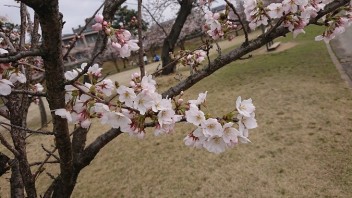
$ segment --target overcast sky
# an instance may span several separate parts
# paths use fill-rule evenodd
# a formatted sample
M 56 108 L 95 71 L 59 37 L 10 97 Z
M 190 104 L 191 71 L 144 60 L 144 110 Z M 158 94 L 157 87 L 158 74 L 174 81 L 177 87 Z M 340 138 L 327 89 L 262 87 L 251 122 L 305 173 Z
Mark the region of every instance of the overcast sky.
M 63 14 L 65 23 L 63 33 L 72 33 L 72 28 L 80 25 L 84 26 L 84 19 L 92 16 L 92 15 L 96 10 L 102 3 L 102 0 L 60 0 L 59 2 L 60 10 Z M 16 6 L 20 5 L 14 1 L 16 0 L 0 0 L 0 15 L 7 17 L 11 22 L 19 24 L 20 23 L 19 8 L 5 6 L 8 5 L 12 5 Z M 138 0 L 127 0 L 126 2 L 128 7 L 136 10 L 137 8 L 136 4 Z M 167 11 L 165 18 L 171 18 L 174 13 L 173 11 Z M 33 16 L 33 12 L 31 12 L 31 16 Z M 143 2 L 148 1 L 146 0 Z

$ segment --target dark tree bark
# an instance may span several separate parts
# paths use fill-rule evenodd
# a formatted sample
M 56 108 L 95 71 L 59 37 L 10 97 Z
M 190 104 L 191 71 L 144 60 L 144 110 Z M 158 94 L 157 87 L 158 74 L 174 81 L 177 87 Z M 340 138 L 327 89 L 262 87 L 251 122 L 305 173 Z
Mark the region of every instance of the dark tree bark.
M 6 173 L 9 169 L 9 165 L 8 164 L 10 160 L 10 158 L 4 154 L 0 152 L 0 176 L 1 176 Z
M 12 163 L 11 170 L 11 176 L 10 180 L 11 190 L 11 198 L 23 198 L 25 197 L 24 192 L 24 187 L 21 174 L 19 168 L 19 164 L 17 160 L 12 160 L 11 165 Z
M 139 55 L 138 53 L 139 64 L 141 76 L 142 78 L 145 74 L 145 66 L 143 58 L 144 56 L 143 40 L 142 31 L 142 0 L 138 0 L 138 33 L 139 47 Z
M 181 7 L 180 8 L 179 13 L 175 21 L 169 34 L 165 39 L 162 48 L 162 55 L 161 53 L 162 65 L 163 67 L 167 66 L 167 68 L 164 68 L 162 72 L 163 76 L 174 72 L 176 64 L 170 64 L 172 61 L 169 54 L 174 51 L 174 49 L 180 34 L 185 22 L 186 22 L 187 18 L 191 12 L 192 8 L 192 5 L 195 0 L 182 0 L 180 3 Z

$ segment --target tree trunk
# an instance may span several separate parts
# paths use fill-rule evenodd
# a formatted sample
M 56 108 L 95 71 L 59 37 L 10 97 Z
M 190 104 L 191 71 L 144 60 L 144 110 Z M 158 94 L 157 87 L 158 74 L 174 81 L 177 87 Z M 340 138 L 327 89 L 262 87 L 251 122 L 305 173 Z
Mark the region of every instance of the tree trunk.
M 11 165 L 12 163 L 11 170 L 11 176 L 10 180 L 11 190 L 11 198 L 23 198 L 25 197 L 24 192 L 24 187 L 22 179 L 19 168 L 19 164 L 17 160 L 15 159 L 16 160 L 12 160 Z
M 8 107 L 10 114 L 11 132 L 11 136 L 15 150 L 18 152 L 18 156 L 15 156 L 16 167 L 14 167 L 13 171 L 17 171 L 11 176 L 15 177 L 13 181 L 19 183 L 19 173 L 22 178 L 23 184 L 28 197 L 35 197 L 37 196 L 36 192 L 35 181 L 30 168 L 27 157 L 26 147 L 26 143 L 25 139 L 27 134 L 25 130 L 21 129 L 27 127 L 26 123 L 28 111 L 30 104 L 30 98 L 25 94 L 13 94 L 9 96 L 7 101 L 5 105 Z M 20 89 L 27 90 L 29 83 L 23 84 L 16 83 L 16 88 Z M 12 189 L 17 192 L 19 191 L 19 185 L 12 186 L 10 187 L 16 187 L 16 189 Z
M 35 6 L 34 9 L 38 14 L 41 26 L 43 37 L 43 49 L 46 53 L 43 58 L 45 69 L 45 78 L 47 86 L 47 99 L 51 110 L 65 108 L 65 90 L 63 85 L 65 81 L 64 74 L 64 67 L 61 41 L 62 29 L 62 15 L 59 10 L 58 0 L 54 0 L 50 1 L 45 1 Z M 72 149 L 67 120 L 56 115 L 52 111 L 53 125 L 53 131 L 55 134 L 55 141 L 58 151 L 60 159 L 60 173 L 61 177 L 57 183 L 53 197 L 69 197 L 72 192 L 74 184 L 72 182 L 72 171 L 73 167 L 72 158 Z
M 167 75 L 174 72 L 176 64 L 170 64 L 172 61 L 169 54 L 174 51 L 174 48 L 176 44 L 180 34 L 185 22 L 186 22 L 187 18 L 191 12 L 192 8 L 192 4 L 195 0 L 182 0 L 182 2 L 180 2 L 181 8 L 180 7 L 179 13 L 175 21 L 169 34 L 165 39 L 162 48 L 162 52 L 161 56 L 163 69 L 162 73 L 163 75 Z
M 139 47 L 139 55 L 138 53 L 139 64 L 141 76 L 142 78 L 145 74 L 145 64 L 143 59 L 144 57 L 143 39 L 142 32 L 142 0 L 138 0 L 138 33 Z

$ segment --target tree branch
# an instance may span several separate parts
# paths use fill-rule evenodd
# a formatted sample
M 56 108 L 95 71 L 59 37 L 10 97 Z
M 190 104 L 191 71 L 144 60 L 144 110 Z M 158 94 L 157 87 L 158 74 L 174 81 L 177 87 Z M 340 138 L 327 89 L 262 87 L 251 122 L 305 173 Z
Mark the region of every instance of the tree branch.
M 87 20 L 85 26 L 81 29 L 77 35 L 78 36 L 80 36 L 86 29 L 90 23 L 95 17 L 95 16 L 104 5 L 105 4 L 105 0 L 101 5 L 94 13 L 92 16 L 93 17 L 90 17 L 88 21 Z M 64 61 L 66 59 L 71 51 L 74 47 L 76 42 L 77 42 L 77 39 L 75 39 L 70 45 L 70 46 L 63 57 Z
M 53 132 L 45 131 L 33 130 L 23 127 L 11 124 L 10 124 L 0 121 L 0 125 L 10 126 L 10 127 L 19 129 L 27 132 L 33 134 L 51 135 L 55 135 L 54 134 Z
M 22 51 L 17 53 L 13 53 L 2 55 L 0 55 L 0 63 L 7 63 L 14 62 L 23 58 L 33 56 L 43 56 L 45 55 L 43 51 L 44 50 L 38 49 L 34 49 L 30 51 Z
M 10 53 L 16 53 L 16 50 L 10 40 L 5 34 L 6 33 L 0 32 L 0 36 L 3 38 L 10 49 Z
M 6 148 L 14 154 L 14 156 L 18 157 L 20 155 L 17 150 L 14 149 L 9 142 L 7 142 L 4 136 L 0 133 L 0 140 L 1 144 L 5 146 Z
M 108 144 L 111 141 L 122 133 L 119 129 L 115 129 L 113 128 L 96 138 L 90 145 L 89 144 L 85 150 L 84 148 L 84 150 L 79 161 L 77 165 L 80 169 L 82 169 L 86 166 L 90 164 L 90 163 L 104 146 Z
M 248 33 L 240 16 L 237 12 L 236 9 L 232 3 L 227 0 L 224 0 L 226 3 L 232 10 L 237 17 L 240 23 L 243 28 L 244 33 L 245 37 L 245 41 L 244 44 L 247 45 L 249 40 L 248 37 Z
M 20 41 L 19 48 L 21 51 L 25 50 L 25 41 L 26 37 L 27 23 L 26 19 L 27 15 L 26 16 L 27 10 L 27 8 L 25 4 L 24 3 L 20 3 L 20 12 L 21 22 L 20 37 Z
M 48 95 L 44 92 L 35 92 L 24 90 L 13 90 L 12 89 L 11 94 L 25 94 L 29 95 L 34 96 L 46 97 Z
M 157 26 L 161 28 L 161 29 L 165 35 L 165 36 L 169 36 L 168 35 L 165 29 L 164 28 L 155 18 L 148 8 L 142 4 L 142 6 L 148 13 L 151 17 L 153 21 L 157 24 Z

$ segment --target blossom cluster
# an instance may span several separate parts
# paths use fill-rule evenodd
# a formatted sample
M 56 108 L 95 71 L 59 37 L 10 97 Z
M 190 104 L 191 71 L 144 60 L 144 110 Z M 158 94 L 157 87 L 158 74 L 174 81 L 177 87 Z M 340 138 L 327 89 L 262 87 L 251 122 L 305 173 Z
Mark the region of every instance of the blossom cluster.
M 199 108 L 205 101 L 207 92 L 201 93 L 197 100 L 189 100 L 186 104 L 181 95 L 178 99 L 172 98 L 164 98 L 157 91 L 156 86 L 156 82 L 150 75 L 142 77 L 137 73 L 132 74 L 129 86 L 121 85 L 113 82 L 109 79 L 99 80 L 101 73 L 101 68 L 96 64 L 89 67 L 87 75 L 89 78 L 89 82 L 82 83 L 77 81 L 72 85 L 65 85 L 66 95 L 65 99 L 66 103 L 66 108 L 55 110 L 55 114 L 66 119 L 70 122 L 79 125 L 84 128 L 89 128 L 93 118 L 99 119 L 102 124 L 105 124 L 136 137 L 143 138 L 145 135 L 145 125 L 155 126 L 154 135 L 167 134 L 173 132 L 176 122 L 185 121 L 197 126 L 196 130 L 186 137 L 185 141 L 186 145 L 197 145 L 198 148 L 202 146 L 211 152 L 218 153 L 225 151 L 225 149 L 236 144 L 239 137 L 242 142 L 249 142 L 248 137 L 248 130 L 257 126 L 254 116 L 254 107 L 250 99 L 242 101 L 240 96 L 236 103 L 236 107 L 239 114 L 237 118 L 239 130 L 233 128 L 234 123 L 224 121 L 233 120 L 232 116 L 225 116 L 227 119 L 206 118 L 204 113 Z M 76 79 L 81 69 L 66 72 L 64 77 L 68 80 Z M 82 70 L 87 64 L 82 64 Z M 202 132 L 203 136 L 199 136 Z
M 246 17 L 246 19 L 249 23 L 250 28 L 253 29 L 261 25 L 267 26 L 273 20 L 282 19 L 282 25 L 287 28 L 293 33 L 294 37 L 301 33 L 305 33 L 304 29 L 309 23 L 311 18 L 316 17 L 319 11 L 323 10 L 327 3 L 332 2 L 329 0 L 285 0 L 280 3 L 272 3 L 268 6 L 264 6 L 264 3 L 260 0 L 249 0 L 244 2 L 244 10 Z M 345 12 L 340 15 L 328 15 L 324 22 L 327 27 L 326 31 L 321 35 L 316 37 L 316 40 L 323 40 L 328 42 L 338 34 L 344 32 L 345 28 L 351 24 L 351 6 L 347 7 L 349 8 L 345 8 Z
M 238 97 L 236 103 L 236 108 L 238 112 L 237 119 L 238 129 L 235 128 L 235 124 L 233 121 L 233 116 L 231 113 L 223 117 L 222 119 L 218 118 L 207 118 L 204 112 L 199 109 L 199 107 L 205 100 L 206 94 L 200 94 L 198 100 L 189 101 L 189 110 L 185 111 L 185 116 L 188 122 L 193 124 L 198 127 L 188 135 L 184 140 L 185 144 L 192 147 L 199 148 L 204 148 L 210 152 L 217 153 L 223 152 L 227 149 L 232 147 L 239 142 L 246 143 L 251 142 L 248 138 L 249 133 L 248 132 L 249 129 L 253 129 L 257 127 L 257 122 L 255 118 L 255 108 L 253 104 L 251 99 L 241 101 L 241 97 Z
M 26 78 L 24 74 L 17 68 L 14 68 L 10 65 L 12 64 L 1 64 L 0 67 L 0 96 L 6 96 L 10 94 L 12 89 L 11 87 L 13 87 L 16 82 L 24 83 L 26 82 Z M 8 51 L 2 48 L 0 48 L 0 55 L 2 54 L 6 54 L 9 52 Z M 0 44 L 1 42 L 3 40 L 0 40 Z
M 139 48 L 138 44 L 138 40 L 133 39 L 131 38 L 131 34 L 128 30 L 124 29 L 115 29 L 106 21 L 104 21 L 104 17 L 100 14 L 95 15 L 95 22 L 96 22 L 92 27 L 94 30 L 99 31 L 103 30 L 109 37 L 109 44 L 110 42 L 112 48 L 116 50 L 118 52 L 119 56 L 123 58 L 128 57 L 131 55 L 131 51 L 137 51 Z
M 227 31 L 235 29 L 238 27 L 234 23 L 226 18 L 224 19 L 222 19 L 219 13 L 213 13 L 210 11 L 206 11 L 205 14 L 206 23 L 205 24 L 203 27 L 203 29 L 212 39 L 216 40 L 220 38 L 224 38 L 225 35 L 226 37 L 226 32 L 229 32 Z
M 198 66 L 204 61 L 206 56 L 206 52 L 203 50 L 196 50 L 192 52 L 191 52 L 187 50 L 185 51 L 181 51 L 179 56 L 184 57 L 180 59 L 180 62 L 182 65 L 191 67 L 193 70 L 197 70 L 197 66 Z

